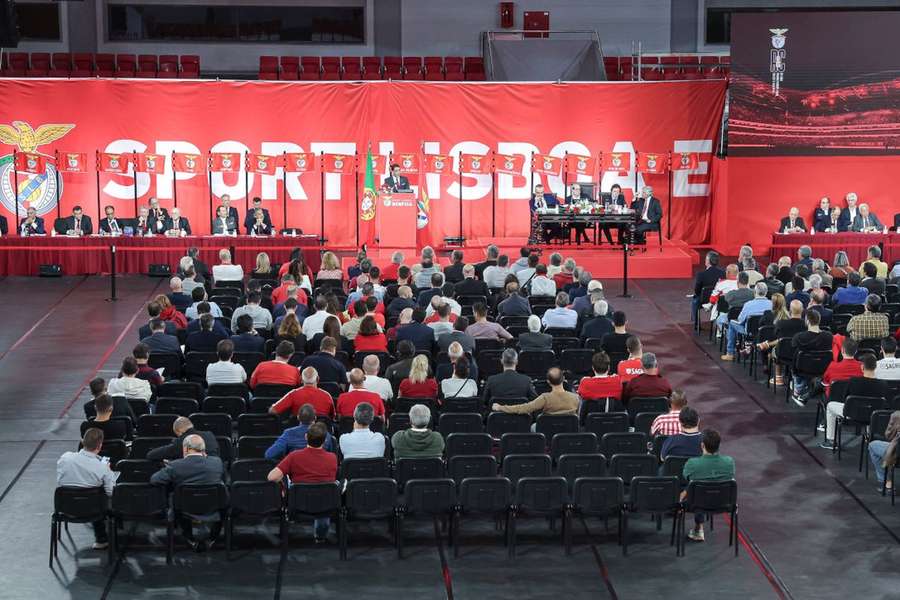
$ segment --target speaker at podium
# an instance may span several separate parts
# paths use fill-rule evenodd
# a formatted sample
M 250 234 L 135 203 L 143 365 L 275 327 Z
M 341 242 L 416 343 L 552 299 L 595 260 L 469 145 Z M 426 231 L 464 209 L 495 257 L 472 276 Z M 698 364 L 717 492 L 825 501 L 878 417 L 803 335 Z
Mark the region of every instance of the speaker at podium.
M 377 199 L 376 219 L 378 242 L 380 247 L 395 249 L 416 249 L 417 219 L 418 212 L 416 193 L 411 192 L 382 192 Z

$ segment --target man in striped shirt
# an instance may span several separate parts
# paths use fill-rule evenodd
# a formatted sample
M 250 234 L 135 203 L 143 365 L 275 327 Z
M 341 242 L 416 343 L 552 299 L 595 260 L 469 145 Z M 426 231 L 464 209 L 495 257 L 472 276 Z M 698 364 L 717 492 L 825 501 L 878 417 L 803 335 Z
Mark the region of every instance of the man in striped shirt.
M 688 404 L 684 391 L 678 388 L 672 392 L 670 399 L 670 411 L 655 418 L 651 426 L 650 432 L 651 436 L 660 435 L 665 435 L 670 436 L 683 433 L 680 421 L 680 416 L 681 410 Z

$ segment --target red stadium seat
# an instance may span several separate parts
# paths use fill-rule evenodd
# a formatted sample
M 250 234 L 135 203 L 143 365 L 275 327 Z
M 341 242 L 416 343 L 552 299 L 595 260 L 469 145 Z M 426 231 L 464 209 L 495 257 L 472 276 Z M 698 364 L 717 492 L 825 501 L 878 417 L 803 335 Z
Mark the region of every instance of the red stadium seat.
M 137 69 L 137 60 L 135 55 L 127 54 L 116 54 L 115 71 L 115 77 L 134 77 Z
M 652 56 L 648 56 L 644 55 L 640 57 L 642 67 L 648 65 L 654 66 L 660 64 L 662 58 L 666 57 Z
M 669 70 L 664 73 L 662 78 L 666 80 L 681 80 L 685 78 L 682 73 L 676 70 Z
M 154 78 L 157 76 L 158 64 L 156 55 L 138 55 L 138 67 L 136 73 L 135 72 L 136 77 L 145 78 Z
M 478 56 L 469 56 L 464 58 L 465 71 L 469 71 L 471 69 L 480 70 L 484 71 L 484 62 L 482 57 Z
M 441 70 L 443 67 L 443 57 L 439 56 L 425 56 L 424 59 L 424 64 L 426 68 L 430 68 L 436 66 L 438 66 Z
M 352 69 L 355 67 L 361 67 L 362 62 L 360 56 L 342 56 L 341 59 L 341 65 L 345 70 L 348 66 Z
M 424 74 L 425 80 L 432 81 L 442 81 L 445 79 L 443 71 L 442 66 L 438 64 L 426 64 Z
M 667 67 L 673 65 L 679 65 L 679 56 L 674 56 L 668 55 L 670 56 L 663 56 L 659 57 L 659 63 Z M 642 61 L 645 59 L 642 57 Z
M 725 65 L 730 65 L 731 63 L 731 59 L 730 55 L 721 55 L 719 59 L 720 64 Z
M 260 80 L 274 80 L 278 79 L 278 58 L 274 56 L 260 56 L 259 61 L 259 72 L 258 76 Z
M 336 56 L 321 56 L 321 62 L 323 70 L 327 67 L 331 68 L 334 66 L 340 67 L 340 57 Z
M 403 79 L 408 80 L 424 80 L 424 75 L 423 70 L 421 66 L 416 66 L 411 64 L 409 67 L 404 67 L 403 74 Z
M 300 75 L 300 59 L 296 56 L 280 56 L 280 74 L 278 78 L 282 80 L 298 80 Z
M 24 77 L 28 68 L 29 60 L 28 53 L 14 52 L 6 55 L 5 59 L 7 62 L 3 66 L 3 75 L 6 77 Z
M 159 67 L 161 70 L 164 64 L 174 64 L 176 73 L 178 70 L 178 55 L 170 55 L 159 55 Z
M 355 80 L 357 81 L 363 79 L 361 64 L 358 60 L 354 62 L 352 61 L 343 63 L 342 74 L 342 79 L 347 80 Z
M 99 77 L 113 77 L 115 74 L 115 57 L 113 54 L 103 53 L 94 54 L 94 74 Z
M 74 53 L 72 56 L 72 66 L 71 77 L 91 77 L 93 72 L 93 56 L 89 53 Z
M 179 77 L 178 67 L 177 63 L 167 62 L 159 64 L 159 69 L 156 75 L 157 78 L 167 78 L 174 79 Z M 140 70 L 138 73 L 140 77 Z
M 402 58 L 398 56 L 385 56 L 382 61 L 385 67 L 389 65 L 396 66 L 402 66 Z
M 72 68 L 72 55 L 69 53 L 54 53 L 52 56 L 52 67 L 49 72 L 49 76 L 54 77 L 67 77 L 70 75 Z
M 678 58 L 678 63 L 685 66 L 690 65 L 698 65 L 700 61 L 698 55 L 679 55 Z
M 460 81 L 464 80 L 464 75 L 462 69 L 463 64 L 461 57 L 445 57 L 445 79 L 448 81 Z
M 50 69 L 51 58 L 49 53 L 39 52 L 30 54 L 30 65 L 25 74 L 30 77 L 47 77 Z
M 409 70 L 420 70 L 422 66 L 422 58 L 420 57 L 408 56 L 403 58 L 403 63 L 404 69 Z
M 470 71 L 465 73 L 465 80 L 470 81 L 486 81 L 486 75 L 484 71 Z
M 668 77 L 669 72 L 664 73 L 658 69 L 647 69 L 642 71 L 641 78 L 646 81 L 657 81 L 661 80 L 665 77 Z
M 198 55 L 182 55 L 180 58 L 180 67 L 179 78 L 200 78 L 200 63 Z
M 303 56 L 300 61 L 301 65 L 301 73 L 300 78 L 303 80 L 319 80 L 321 68 L 320 58 L 317 56 Z
M 321 77 L 322 80 L 339 80 L 341 76 L 340 62 L 337 59 L 339 57 L 323 57 Z M 327 59 L 332 59 L 336 59 L 335 61 L 328 60 Z
M 363 69 L 363 79 L 370 80 L 376 80 L 381 79 L 381 60 L 379 57 L 371 56 L 362 57 Z
M 704 55 L 700 57 L 700 65 L 719 65 L 719 55 Z
M 400 64 L 391 64 L 385 63 L 382 78 L 385 79 L 392 79 L 397 80 L 402 79 L 402 68 Z

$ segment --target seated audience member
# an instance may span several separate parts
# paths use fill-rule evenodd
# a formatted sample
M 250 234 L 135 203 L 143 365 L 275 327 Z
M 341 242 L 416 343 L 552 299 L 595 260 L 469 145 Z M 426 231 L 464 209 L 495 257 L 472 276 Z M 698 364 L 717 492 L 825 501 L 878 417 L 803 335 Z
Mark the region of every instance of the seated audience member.
M 884 440 L 871 440 L 868 445 L 868 452 L 879 486 L 884 488 L 887 494 L 891 492 L 893 483 L 890 478 L 886 478 L 886 474 L 890 468 L 895 468 L 898 455 L 898 444 L 900 444 L 900 411 L 894 411 L 891 415 L 886 429 L 884 433 Z
M 875 373 L 877 366 L 877 361 L 874 355 L 866 352 L 862 357 L 862 376 L 851 376 L 846 390 L 845 398 L 851 396 L 860 396 L 890 399 L 890 393 L 886 382 L 876 379 Z M 819 446 L 823 448 L 832 449 L 835 442 L 836 418 L 843 415 L 844 402 L 838 401 L 828 401 L 826 415 L 826 438 Z
M 105 440 L 124 440 L 128 438 L 128 434 L 129 428 L 123 419 L 112 420 L 113 412 L 113 401 L 109 394 L 102 393 L 94 399 L 95 416 L 84 421 L 79 428 L 83 437 L 89 428 L 95 428 L 99 429 L 103 432 Z
M 744 304 L 737 319 L 730 322 L 728 326 L 726 340 L 726 354 L 721 356 L 721 359 L 725 361 L 733 361 L 736 349 L 737 336 L 740 334 L 745 334 L 747 322 L 751 316 L 761 315 L 772 308 L 772 301 L 766 297 L 768 291 L 765 283 L 758 283 L 754 289 L 754 299 Z
M 563 328 L 576 329 L 578 318 L 578 313 L 574 310 L 566 307 L 569 303 L 569 296 L 566 292 L 561 292 L 556 295 L 554 308 L 546 310 L 542 318 L 543 325 L 547 328 Z
M 626 407 L 630 399 L 637 397 L 669 397 L 672 391 L 671 386 L 668 381 L 659 374 L 657 359 L 655 354 L 647 352 L 643 354 L 641 358 L 643 373 L 632 379 L 624 386 L 622 399 Z
M 328 303 L 327 298 L 322 294 L 318 294 L 315 300 L 315 313 L 305 317 L 303 323 L 303 331 L 309 340 L 317 334 L 322 333 L 325 321 L 328 317 L 333 315 L 327 311 Z
M 562 263 L 560 270 L 555 273 L 548 273 L 554 281 L 558 290 L 565 290 L 566 287 L 574 283 L 574 273 L 576 266 L 576 261 L 572 258 L 567 258 Z
M 450 304 L 440 303 L 440 297 L 436 297 L 432 300 L 439 303 L 435 312 L 438 319 L 427 324 L 434 330 L 434 335 L 436 339 L 442 335 L 451 333 L 454 329 L 454 325 L 451 321 L 451 309 Z
M 865 309 L 863 313 L 852 317 L 847 325 L 846 330 L 849 336 L 856 341 L 868 339 L 880 339 L 889 335 L 889 315 L 879 312 L 881 305 L 881 297 L 871 293 L 865 300 Z
M 754 291 L 749 288 L 749 274 L 745 272 L 741 272 L 737 274 L 736 288 L 726 292 L 724 296 L 729 309 L 741 307 L 754 298 Z M 720 323 L 725 324 L 727 320 L 727 313 L 724 315 L 719 315 Z
M 487 279 L 484 274 L 487 269 L 498 264 L 500 252 L 498 247 L 494 244 L 489 244 L 485 250 L 485 260 L 476 264 L 475 267 L 476 276 L 481 280 L 486 281 Z
M 362 319 L 356 336 L 354 339 L 354 347 L 356 352 L 387 352 L 387 339 L 384 333 L 380 331 L 378 325 L 372 316 L 368 315 Z
M 288 363 L 295 350 L 293 343 L 286 341 L 282 341 L 276 347 L 274 360 L 261 362 L 253 372 L 250 381 L 250 388 L 254 389 L 259 385 L 287 385 L 295 387 L 300 385 L 300 374 L 298 368 Z
M 849 257 L 845 251 L 841 250 L 841 251 L 836 252 L 829 273 L 835 278 L 841 278 L 848 279 L 850 273 L 855 272 L 855 268 L 850 265 Z
M 417 269 L 413 269 L 414 275 L 413 280 L 413 284 L 417 289 L 424 290 L 428 288 L 429 282 L 435 288 L 439 289 L 444 284 L 444 277 L 440 270 L 439 265 L 434 264 L 432 260 L 422 260 Z M 428 298 L 424 302 L 420 296 L 419 301 L 420 306 L 426 306 Z M 436 285 L 437 281 L 441 282 Z
M 188 321 L 184 314 L 177 310 L 166 295 L 160 294 L 153 300 L 159 304 L 161 311 L 158 316 L 161 320 L 174 323 L 176 329 L 186 329 L 188 325 Z
M 663 461 L 667 456 L 680 456 L 693 457 L 702 455 L 701 444 L 702 435 L 699 429 L 699 413 L 691 407 L 684 405 L 678 416 L 678 425 L 681 433 L 670 434 L 663 443 L 660 452 L 660 457 Z
M 514 337 L 502 326 L 499 323 L 487 320 L 487 307 L 481 303 L 476 303 L 473 307 L 473 314 L 476 321 L 469 325 L 465 332 L 475 339 L 510 340 Z
M 622 392 L 622 382 L 618 374 L 610 374 L 610 359 L 606 352 L 601 350 L 594 353 L 592 357 L 592 364 L 593 376 L 586 376 L 579 382 L 578 394 L 583 401 L 592 401 L 605 400 L 612 398 L 616 403 L 620 403 Z M 609 411 L 615 408 L 608 401 L 605 410 Z
M 303 290 L 295 286 L 291 286 L 288 291 L 288 298 L 283 302 L 274 306 L 271 313 L 274 319 L 273 324 L 273 329 L 277 329 L 284 317 L 289 313 L 293 314 L 301 321 L 305 318 L 308 311 L 306 300 L 301 301 L 298 293 Z
M 584 323 L 581 329 L 580 336 L 581 340 L 594 339 L 602 339 L 606 335 L 614 332 L 614 326 L 608 315 L 608 303 L 604 300 L 599 300 L 593 304 L 593 318 Z
M 470 354 L 474 354 L 475 348 L 475 338 L 466 332 L 469 325 L 468 318 L 460 316 L 453 324 L 453 331 L 442 334 L 437 338 L 437 347 L 439 352 L 446 352 L 451 344 L 455 342 L 459 343 L 465 352 Z
M 399 270 L 404 264 L 405 257 L 403 253 L 404 252 L 396 251 L 392 253 L 391 259 L 391 263 L 383 268 L 381 274 L 384 281 L 398 280 L 399 276 Z
M 265 452 L 264 457 L 268 460 L 279 460 L 291 452 L 305 448 L 307 444 L 306 435 L 311 425 L 316 422 L 316 410 L 311 404 L 304 404 L 297 414 L 298 425 L 285 429 L 272 445 Z M 334 444 L 331 435 L 326 432 L 326 440 L 323 445 L 324 450 L 334 451 Z
M 621 311 L 615 311 L 613 314 L 613 324 L 614 328 L 613 332 L 605 335 L 601 342 L 601 348 L 608 354 L 623 354 L 627 353 L 627 339 L 632 335 L 627 332 L 627 319 L 625 313 Z
M 295 416 L 299 413 L 300 408 L 307 404 L 312 406 L 317 416 L 321 416 L 333 419 L 335 415 L 334 401 L 331 395 L 318 387 L 319 376 L 315 368 L 309 366 L 301 370 L 302 387 L 292 390 L 286 394 L 269 408 L 268 413 L 279 415 L 289 413 Z
M 243 281 L 244 275 L 243 269 L 241 265 L 232 264 L 231 252 L 227 249 L 221 249 L 219 252 L 219 258 L 220 264 L 213 266 L 212 271 L 213 278 L 216 282 L 231 281 Z
M 798 249 L 797 256 L 798 254 L 798 259 L 796 264 L 795 269 L 799 267 L 799 265 L 805 265 L 811 268 L 813 263 L 812 254 L 812 250 L 810 246 L 806 245 L 801 245 Z
M 876 378 L 880 380 L 900 380 L 900 358 L 896 358 L 897 342 L 893 337 L 887 336 L 881 340 L 881 348 L 883 357 L 878 361 L 876 369 Z
M 571 303 L 570 308 L 580 315 L 590 312 L 596 302 L 605 299 L 602 282 L 591 279 L 587 284 L 587 293 L 583 295 L 573 298 L 570 296 Z M 584 272 L 589 278 L 590 273 Z
M 869 293 L 867 289 L 860 287 L 861 278 L 858 272 L 852 272 L 847 275 L 847 286 L 837 289 L 832 298 L 832 305 L 835 306 L 845 304 L 864 304 Z
M 116 474 L 111 469 L 108 461 L 99 455 L 104 441 L 104 435 L 102 430 L 98 428 L 88 428 L 82 438 L 82 449 L 76 452 L 70 451 L 64 453 L 57 461 L 56 482 L 57 487 L 102 488 L 108 497 L 112 496 L 116 480 Z M 102 550 L 108 548 L 108 536 L 106 518 L 91 523 L 94 531 L 94 543 L 91 549 Z
M 833 276 L 828 273 L 826 264 L 824 260 L 820 258 L 816 258 L 813 262 L 813 269 L 812 267 L 813 274 L 818 275 L 821 279 L 821 285 L 831 288 L 833 283 Z
M 835 233 L 847 231 L 847 226 L 841 221 L 841 208 L 836 206 L 830 209 L 829 214 L 826 221 L 821 224 L 825 227 L 820 231 L 827 233 Z
M 436 379 L 430 376 L 430 371 L 428 359 L 425 355 L 418 355 L 413 358 L 410 369 L 409 376 L 400 382 L 398 397 L 407 398 L 437 398 L 437 384 Z
M 426 308 L 426 316 L 429 319 L 425 322 L 430 322 L 437 319 L 435 314 L 439 306 L 445 304 L 449 305 L 452 315 L 450 320 L 455 320 L 462 312 L 462 308 L 458 301 L 454 297 L 455 294 L 453 284 L 444 284 L 441 289 L 439 294 L 432 297 Z
M 366 402 L 360 402 L 354 409 L 353 417 L 354 421 L 352 432 L 341 435 L 338 441 L 343 459 L 360 458 L 379 458 L 385 456 L 385 434 L 371 431 L 370 427 L 375 417 L 374 407 Z
M 778 272 L 778 267 L 776 263 L 770 263 L 766 269 L 766 276 L 762 282 L 767 286 L 767 293 L 776 294 L 783 294 L 785 289 L 785 284 L 777 278 Z
M 695 481 L 725 481 L 734 479 L 735 473 L 735 467 L 733 457 L 718 454 L 722 437 L 716 430 L 708 429 L 703 431 L 701 439 L 702 455 L 688 460 L 683 468 L 683 476 L 688 482 Z M 694 521 L 694 528 L 686 535 L 691 541 L 704 542 L 704 533 L 703 524 L 706 516 L 701 512 L 695 512 Z M 681 495 L 682 502 L 686 497 L 687 492 L 683 491 Z
M 871 262 L 866 262 L 861 265 L 864 276 L 860 283 L 860 286 L 865 288 L 870 294 L 885 295 L 886 283 L 885 279 L 877 277 L 877 267 Z
M 301 368 L 312 367 L 317 371 L 320 382 L 327 382 L 336 383 L 342 386 L 347 384 L 346 368 L 341 362 L 336 359 L 337 345 L 338 342 L 333 337 L 327 336 L 322 338 L 319 348 L 319 351 L 306 357 L 302 363 Z
M 718 253 L 714 251 L 708 251 L 705 257 L 705 269 L 697 272 L 694 279 L 694 291 L 692 299 L 692 304 L 691 319 L 693 321 L 702 303 L 706 302 L 707 298 L 702 297 L 703 288 L 713 288 L 719 281 L 725 277 L 725 271 L 718 266 L 720 258 Z
M 204 442 L 208 456 L 220 456 L 220 448 L 214 434 L 208 431 L 197 430 L 189 418 L 181 416 L 174 421 L 172 426 L 174 437 L 170 444 L 149 450 L 146 459 L 155 461 L 176 460 L 182 457 L 184 440 L 191 435 L 198 435 Z
M 778 233 L 788 234 L 793 233 L 801 233 L 806 232 L 806 226 L 803 220 L 799 215 L 799 209 L 796 207 L 792 207 L 789 211 L 788 216 L 782 218 L 779 227 Z
M 129 399 L 138 399 L 148 402 L 153 394 L 150 383 L 146 380 L 136 377 L 139 371 L 136 359 L 132 356 L 127 356 L 122 360 L 121 377 L 111 379 L 108 384 L 108 392 L 110 396 L 120 396 Z
M 669 412 L 656 417 L 651 425 L 650 432 L 651 437 L 658 435 L 674 436 L 685 433 L 682 427 L 680 413 L 687 405 L 687 399 L 683 390 L 679 389 L 674 389 L 669 400 Z
M 289 311 L 284 317 L 280 317 L 280 322 L 277 322 L 274 328 L 275 332 L 274 340 L 278 343 L 285 342 L 289 342 L 293 344 L 296 351 L 303 351 L 306 347 L 308 341 L 304 331 L 305 327 L 301 325 L 299 319 L 293 312 Z M 286 305 L 292 304 L 295 300 L 290 298 Z
M 184 291 L 182 281 L 179 277 L 172 277 L 170 280 L 170 292 L 167 297 L 173 306 L 179 311 L 183 313 L 193 304 L 192 296 L 187 295 Z
M 234 346 L 234 352 L 249 353 L 258 353 L 263 354 L 265 347 L 265 339 L 257 333 L 253 326 L 253 318 L 248 314 L 244 314 L 239 317 L 236 322 L 236 335 L 232 335 L 230 338 Z
M 717 282 L 713 288 L 712 293 L 708 299 L 704 299 L 703 308 L 710 311 L 710 319 L 714 320 L 718 317 L 723 317 L 717 311 L 718 300 L 730 292 L 737 289 L 738 285 L 738 280 L 739 268 L 737 264 L 728 264 L 725 269 L 725 277 Z
M 261 306 L 261 293 L 254 291 L 248 294 L 246 304 L 237 308 L 232 315 L 232 330 L 236 332 L 238 320 L 244 315 L 249 315 L 252 319 L 254 329 L 271 329 L 273 322 L 272 315 L 269 310 Z
M 862 375 L 862 363 L 858 361 L 854 358 L 858 348 L 858 344 L 850 338 L 845 338 L 841 346 L 841 352 L 842 360 L 838 361 L 832 361 L 827 368 L 822 378 L 822 384 L 827 398 L 830 394 L 830 387 L 833 382 L 845 380 Z
M 482 296 L 487 297 L 489 294 L 488 285 L 483 281 L 476 279 L 476 274 L 474 265 L 468 264 L 462 270 L 462 280 L 455 282 L 454 291 L 455 296 Z
M 308 299 L 304 290 L 298 286 L 293 275 L 288 273 L 282 276 L 280 285 L 271 291 L 271 300 L 273 305 L 277 305 L 283 303 L 288 299 L 289 295 L 288 291 L 292 288 L 297 288 L 296 293 L 299 301 L 306 305 Z
M 467 354 L 461 344 L 457 343 L 451 343 L 447 350 L 449 363 L 445 362 L 437 365 L 435 376 L 439 384 L 445 379 L 452 377 L 455 369 L 456 362 L 464 357 L 468 360 Z M 477 379 L 478 371 L 477 364 L 471 359 L 468 366 L 469 372 L 469 376 L 474 379 Z M 473 356 L 473 353 L 468 353 L 469 357 Z
M 552 297 L 556 295 L 556 283 L 548 277 L 548 270 L 546 265 L 538 264 L 535 268 L 535 273 L 530 284 L 530 296 L 545 296 Z
M 207 384 L 215 384 L 244 383 L 247 379 L 246 373 L 242 365 L 232 362 L 232 358 L 234 353 L 234 343 L 230 340 L 221 340 L 217 346 L 217 350 L 218 362 L 207 364 L 206 375 Z
M 208 301 L 205 287 L 201 286 L 196 288 L 191 292 L 192 302 L 191 306 L 186 309 L 185 316 L 192 321 L 198 319 L 200 315 L 200 305 L 206 302 L 207 308 L 206 312 L 217 318 L 224 316 L 220 308 L 217 303 Z M 189 321 L 188 331 L 191 332 L 191 324 Z
M 798 275 L 793 278 L 791 284 L 791 291 L 786 295 L 786 300 L 789 306 L 795 301 L 799 301 L 804 309 L 808 305 L 810 298 L 810 294 L 804 291 L 804 279 Z
M 390 302 L 386 308 L 387 315 L 390 317 L 397 317 L 406 308 L 412 309 L 418 306 L 413 297 L 412 291 L 410 287 L 406 285 L 402 285 L 397 288 L 397 297 Z
M 824 305 L 826 300 L 827 294 L 823 289 L 815 289 L 810 295 L 810 302 L 807 306 L 807 311 L 812 310 L 819 313 L 820 317 L 820 327 L 830 327 L 833 314 L 832 310 Z
M 149 347 L 139 342 L 132 351 L 132 353 L 138 366 L 137 378 L 149 382 L 151 386 L 159 386 L 165 381 L 157 370 L 149 366 L 149 359 L 150 351 Z
M 141 343 L 145 345 L 149 348 L 150 353 L 167 353 L 182 356 L 181 348 L 177 336 L 165 333 L 166 329 L 165 322 L 159 319 L 153 319 L 150 323 L 150 335 L 141 339 Z
M 860 203 L 858 213 L 851 223 L 850 230 L 855 232 L 870 233 L 876 233 L 887 232 L 883 224 L 881 223 L 876 214 L 870 211 L 867 203 Z
M 802 352 L 831 352 L 833 338 L 832 333 L 820 330 L 820 313 L 814 310 L 808 310 L 806 314 L 806 330 L 793 334 L 791 343 L 795 354 Z M 793 372 L 793 400 L 802 406 L 808 398 L 809 392 L 810 378 Z
M 520 255 L 518 259 L 511 265 L 511 272 L 516 275 L 518 272 L 528 267 L 528 261 L 529 257 L 532 253 L 531 249 L 527 247 L 521 247 L 520 250 Z
M 493 411 L 515 414 L 528 414 L 537 413 L 551 415 L 574 415 L 578 413 L 579 397 L 575 394 L 566 390 L 564 386 L 565 380 L 561 369 L 552 366 L 547 372 L 546 380 L 550 386 L 550 391 L 541 394 L 534 399 L 526 403 L 505 405 L 494 402 L 491 407 Z
M 561 254 L 557 252 L 555 252 L 550 255 L 549 263 L 547 267 L 547 273 L 548 277 L 553 278 L 562 271 L 562 266 L 563 258 Z
M 458 358 L 453 365 L 453 373 L 451 377 L 443 379 L 440 384 L 441 397 L 445 399 L 462 398 L 470 398 L 478 396 L 478 386 L 476 381 L 470 377 L 469 368 L 469 361 L 464 356 Z
M 536 315 L 530 315 L 527 322 L 528 331 L 521 333 L 518 337 L 517 343 L 519 351 L 552 350 L 553 337 L 549 334 L 541 333 L 541 319 Z
M 506 292 L 506 299 L 500 302 L 497 306 L 497 311 L 499 316 L 527 316 L 532 314 L 531 307 L 528 299 L 523 296 L 519 293 L 519 284 L 516 282 L 511 282 L 506 284 L 505 288 Z
M 529 376 L 516 372 L 518 360 L 518 354 L 514 349 L 508 348 L 501 354 L 501 364 L 504 369 L 501 373 L 488 377 L 483 390 L 483 399 L 486 406 L 494 399 L 501 398 L 524 398 L 530 401 L 537 396 L 536 392 Z
M 490 290 L 503 289 L 506 278 L 511 272 L 509 265 L 509 256 L 504 254 L 498 257 L 495 264 L 489 265 L 484 269 L 482 278 Z M 478 269 L 480 265 L 476 265 L 476 274 Z
M 361 402 L 367 402 L 373 407 L 377 416 L 384 418 L 385 414 L 385 410 L 383 402 L 379 394 L 365 388 L 365 381 L 366 377 L 361 369 L 355 368 L 349 372 L 349 389 L 338 397 L 336 408 L 336 412 L 339 417 L 349 417 L 353 415 L 355 407 Z
M 530 286 L 537 274 L 536 269 L 539 264 L 540 258 L 538 254 L 531 252 L 527 259 L 526 267 L 518 270 L 514 269 L 520 288 L 524 290 L 531 290 Z
M 412 342 L 408 340 L 404 340 L 397 343 L 395 362 L 386 368 L 385 376 L 389 381 L 395 393 L 399 388 L 401 381 L 409 376 L 412 362 L 416 349 Z
M 412 313 L 412 322 L 398 329 L 396 337 L 398 343 L 402 341 L 407 340 L 413 343 L 417 351 L 423 350 L 432 351 L 434 344 L 434 329 L 424 324 L 425 316 L 425 310 L 418 306 Z
M 389 403 L 393 398 L 393 389 L 390 382 L 387 378 L 379 376 L 380 366 L 380 360 L 378 356 L 374 354 L 368 354 L 363 360 L 363 370 L 365 377 L 364 388 L 370 391 L 377 393 L 385 404 Z
M 335 454 L 322 448 L 328 439 L 327 427 L 322 423 L 312 423 L 306 433 L 306 447 L 300 450 L 293 451 L 280 461 L 276 467 L 271 470 L 267 477 L 268 481 L 281 482 L 286 475 L 292 484 L 335 482 L 337 477 L 337 458 Z M 321 543 L 326 540 L 330 527 L 330 517 L 319 517 L 314 520 L 314 537 L 317 543 Z
M 329 280 L 331 281 L 343 279 L 343 272 L 340 266 L 340 262 L 336 255 L 330 251 L 323 253 L 319 271 L 314 279 L 318 280 Z
M 441 457 L 444 449 L 444 440 L 440 433 L 429 430 L 428 426 L 431 419 L 431 412 L 428 406 L 421 404 L 414 404 L 409 411 L 409 415 L 411 427 L 397 432 L 391 437 L 394 458 L 408 458 Z
M 198 320 L 200 324 L 200 329 L 192 333 L 189 333 L 185 342 L 185 352 L 215 352 L 219 341 L 229 338 L 228 334 L 214 331 L 215 326 L 217 322 L 211 314 L 207 313 L 200 316 Z
M 795 274 L 790 257 L 788 256 L 781 256 L 778 261 L 778 270 L 776 278 L 786 286 L 790 283 Z
M 623 384 L 623 385 L 644 372 L 641 361 L 643 355 L 641 339 L 634 335 L 630 335 L 626 340 L 626 347 L 628 354 L 628 358 L 619 362 L 617 366 L 617 373 Z
M 416 299 L 418 306 L 424 308 L 429 305 L 433 297 L 441 295 L 444 282 L 444 278 L 443 274 L 439 272 L 435 272 L 429 275 L 427 279 L 421 279 L 421 271 L 414 279 L 416 288 L 420 290 Z M 430 282 L 430 288 L 428 285 Z

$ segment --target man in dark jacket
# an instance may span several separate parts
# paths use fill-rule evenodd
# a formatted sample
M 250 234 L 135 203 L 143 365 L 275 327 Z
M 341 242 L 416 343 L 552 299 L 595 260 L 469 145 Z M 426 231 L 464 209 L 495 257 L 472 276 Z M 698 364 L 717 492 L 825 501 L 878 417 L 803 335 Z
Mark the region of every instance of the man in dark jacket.
M 226 333 L 215 330 L 214 325 L 217 323 L 210 313 L 206 313 L 201 315 L 199 319 L 200 325 L 200 331 L 188 334 L 185 344 L 185 352 L 216 352 L 217 348 L 218 342 L 229 337 Z
M 391 437 L 394 458 L 410 458 L 441 457 L 444 449 L 444 440 L 440 433 L 429 430 L 428 426 L 431 419 L 430 409 L 425 404 L 416 404 L 410 408 L 409 415 L 411 427 L 397 432 Z
M 220 456 L 220 451 L 218 443 L 212 432 L 206 431 L 199 431 L 195 429 L 193 424 L 188 417 L 178 417 L 173 424 L 173 431 L 176 436 L 169 445 L 152 449 L 147 454 L 147 459 L 156 461 L 169 460 L 176 460 L 182 457 L 184 440 L 191 435 L 197 435 L 201 437 L 205 445 L 206 453 L 209 456 Z
M 693 321 L 702 303 L 708 300 L 702 297 L 702 288 L 713 288 L 719 280 L 725 278 L 725 272 L 718 266 L 719 262 L 719 254 L 714 251 L 710 251 L 706 254 L 705 263 L 706 269 L 698 272 L 695 277 L 694 284 L 694 291 L 692 305 L 691 319 Z
M 501 363 L 504 369 L 502 373 L 491 376 L 486 381 L 483 394 L 483 398 L 486 406 L 490 406 L 493 400 L 500 398 L 523 398 L 529 401 L 534 399 L 537 395 L 530 378 L 526 375 L 515 372 L 518 360 L 518 353 L 514 350 L 508 347 L 501 356 Z
M 423 350 L 432 351 L 435 339 L 434 334 L 434 329 L 424 324 L 426 314 L 424 308 L 418 307 L 413 310 L 413 322 L 398 328 L 396 338 L 398 343 L 404 340 L 408 340 L 412 342 L 417 350 Z
M 151 353 L 169 353 L 183 356 L 177 336 L 166 333 L 165 322 L 159 319 L 153 319 L 150 323 L 150 335 L 140 340 L 141 342 L 149 347 Z
M 456 283 L 454 287 L 454 292 L 455 296 L 483 296 L 487 298 L 489 294 L 488 286 L 485 282 L 475 278 L 476 273 L 474 265 L 468 264 L 462 268 L 462 280 Z

